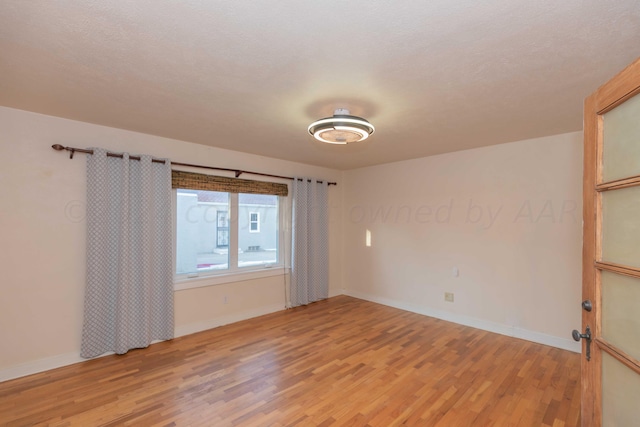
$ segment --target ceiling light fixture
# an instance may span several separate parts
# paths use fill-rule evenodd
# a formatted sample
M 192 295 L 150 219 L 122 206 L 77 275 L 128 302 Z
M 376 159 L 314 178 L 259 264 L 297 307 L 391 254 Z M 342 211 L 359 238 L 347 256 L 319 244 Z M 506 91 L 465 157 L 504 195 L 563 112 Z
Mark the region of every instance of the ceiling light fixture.
M 355 116 L 350 115 L 348 109 L 336 109 L 332 117 L 324 118 L 316 121 L 309 125 L 308 130 L 309 134 L 318 140 L 322 142 L 333 144 L 345 144 L 362 141 L 368 138 L 375 130 L 374 126 L 365 119 Z

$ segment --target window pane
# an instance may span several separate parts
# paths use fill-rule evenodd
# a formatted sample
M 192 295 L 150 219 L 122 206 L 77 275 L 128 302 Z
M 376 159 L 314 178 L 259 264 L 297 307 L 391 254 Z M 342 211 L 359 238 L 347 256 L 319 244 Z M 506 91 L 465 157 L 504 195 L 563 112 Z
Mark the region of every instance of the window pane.
M 238 239 L 239 243 L 238 254 L 238 267 L 249 267 L 277 263 L 278 259 L 278 226 L 279 222 L 278 209 L 278 196 L 251 194 L 239 194 L 238 221 Z
M 612 110 L 604 114 L 603 135 L 604 140 L 603 167 L 603 178 L 605 182 L 628 177 L 640 174 L 640 145 L 638 141 L 640 137 L 640 122 L 638 118 L 640 114 L 640 95 L 637 95 Z
M 638 397 L 640 394 L 640 376 L 615 359 L 603 350 L 602 355 L 602 405 L 603 409 L 602 426 L 638 426 L 638 421 L 637 409 L 638 405 Z
M 604 271 L 601 273 L 602 287 L 602 334 L 604 338 L 631 356 L 640 360 L 640 315 L 640 279 Z
M 640 267 L 640 247 L 638 243 L 640 239 L 640 186 L 619 189 L 602 192 L 602 260 L 633 267 Z
M 197 190 L 177 189 L 176 232 L 176 274 L 185 274 L 229 269 L 229 193 Z

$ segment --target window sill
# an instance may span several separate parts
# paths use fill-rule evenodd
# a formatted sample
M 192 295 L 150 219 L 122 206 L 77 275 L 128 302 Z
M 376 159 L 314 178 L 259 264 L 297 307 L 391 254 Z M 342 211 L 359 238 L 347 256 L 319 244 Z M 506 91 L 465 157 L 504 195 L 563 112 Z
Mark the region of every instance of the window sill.
M 174 291 L 178 291 L 190 289 L 243 281 L 258 279 L 267 277 L 278 276 L 289 273 L 291 269 L 280 266 L 275 266 L 268 268 L 263 268 L 258 270 L 242 271 L 238 271 L 222 274 L 201 276 L 197 277 L 174 279 Z

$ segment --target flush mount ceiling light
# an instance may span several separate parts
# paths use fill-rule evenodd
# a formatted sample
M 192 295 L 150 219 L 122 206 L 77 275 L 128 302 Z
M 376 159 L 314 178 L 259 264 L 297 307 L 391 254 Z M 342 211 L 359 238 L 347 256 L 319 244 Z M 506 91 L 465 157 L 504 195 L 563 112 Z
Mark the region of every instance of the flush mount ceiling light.
M 364 119 L 359 117 L 350 115 L 349 110 L 343 109 L 337 109 L 332 117 L 324 118 L 314 122 L 308 127 L 308 133 L 318 140 L 322 142 L 333 144 L 345 144 L 362 141 L 368 138 L 375 130 L 374 126 Z

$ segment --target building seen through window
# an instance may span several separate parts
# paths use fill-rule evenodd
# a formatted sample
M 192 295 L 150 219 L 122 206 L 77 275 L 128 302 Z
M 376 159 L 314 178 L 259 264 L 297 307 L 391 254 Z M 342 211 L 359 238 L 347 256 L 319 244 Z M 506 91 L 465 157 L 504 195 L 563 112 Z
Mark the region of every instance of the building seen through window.
M 279 229 L 278 196 L 253 194 L 234 194 L 223 192 L 177 189 L 176 196 L 176 274 L 181 275 L 226 273 L 238 270 L 263 267 L 278 263 Z

